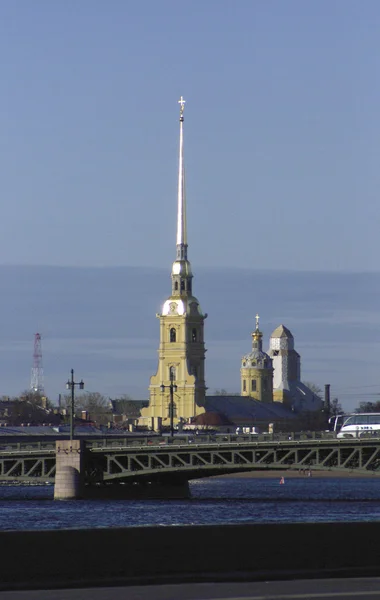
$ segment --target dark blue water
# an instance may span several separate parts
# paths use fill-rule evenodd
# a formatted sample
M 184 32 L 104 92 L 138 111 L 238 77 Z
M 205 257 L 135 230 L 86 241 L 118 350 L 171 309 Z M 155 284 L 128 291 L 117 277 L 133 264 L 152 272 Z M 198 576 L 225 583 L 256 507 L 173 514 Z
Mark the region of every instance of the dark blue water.
M 204 479 L 191 482 L 192 499 L 188 500 L 105 500 L 53 501 L 53 486 L 24 487 L 0 487 L 0 530 L 20 529 L 94 528 L 159 525 L 294 522 L 343 521 L 380 521 L 380 479 L 351 478 L 347 479 L 300 478 L 287 478 L 284 485 L 279 485 L 279 479 L 252 479 L 246 478 Z

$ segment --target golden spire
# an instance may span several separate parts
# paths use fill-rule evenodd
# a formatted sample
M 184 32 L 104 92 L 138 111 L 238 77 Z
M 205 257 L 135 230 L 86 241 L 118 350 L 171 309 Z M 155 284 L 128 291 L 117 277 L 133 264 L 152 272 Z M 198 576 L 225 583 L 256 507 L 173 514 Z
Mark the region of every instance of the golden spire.
M 186 101 L 185 101 L 182 96 L 178 102 L 180 105 L 180 133 L 179 156 L 178 194 L 177 232 L 177 260 L 187 260 L 187 237 L 186 214 L 185 182 L 185 174 L 183 152 L 183 138 L 184 106 Z

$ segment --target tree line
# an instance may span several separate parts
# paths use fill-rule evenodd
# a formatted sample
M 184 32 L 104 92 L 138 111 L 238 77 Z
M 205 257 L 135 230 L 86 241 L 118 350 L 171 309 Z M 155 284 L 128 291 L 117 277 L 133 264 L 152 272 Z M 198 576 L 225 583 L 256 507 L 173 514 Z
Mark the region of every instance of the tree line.
M 0 419 L 10 425 L 28 424 L 33 425 L 47 423 L 55 425 L 65 423 L 68 419 L 71 409 L 71 394 L 64 395 L 61 399 L 59 407 L 54 406 L 48 398 L 33 391 L 27 390 L 17 397 L 9 397 L 3 396 L 0 400 Z M 112 418 L 114 413 L 125 415 L 130 418 L 138 418 L 144 402 L 133 400 L 129 395 L 125 394 L 118 398 L 113 400 L 97 392 L 85 392 L 75 395 L 75 412 L 76 418 L 84 418 L 99 425 L 106 425 Z

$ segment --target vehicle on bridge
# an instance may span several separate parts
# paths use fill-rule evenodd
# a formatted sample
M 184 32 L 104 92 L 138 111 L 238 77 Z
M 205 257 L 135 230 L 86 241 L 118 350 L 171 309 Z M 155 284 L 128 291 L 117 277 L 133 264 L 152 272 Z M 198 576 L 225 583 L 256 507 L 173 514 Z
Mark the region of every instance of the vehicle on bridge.
M 380 413 L 356 413 L 349 415 L 345 415 L 345 419 L 337 435 L 337 438 L 348 438 L 372 436 L 380 436 Z

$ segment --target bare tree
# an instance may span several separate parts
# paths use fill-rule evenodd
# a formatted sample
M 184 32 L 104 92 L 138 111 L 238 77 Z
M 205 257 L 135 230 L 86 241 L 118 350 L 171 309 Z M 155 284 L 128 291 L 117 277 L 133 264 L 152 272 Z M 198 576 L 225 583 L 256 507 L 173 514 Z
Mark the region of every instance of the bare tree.
M 330 415 L 332 416 L 336 416 L 344 413 L 342 406 L 338 399 L 339 398 L 335 398 L 331 401 L 330 406 Z
M 103 395 L 97 392 L 88 392 L 76 396 L 75 400 L 76 414 L 78 410 L 86 410 L 89 416 L 89 419 L 99 424 L 106 424 L 109 420 L 111 409 L 110 401 Z M 71 401 L 70 396 L 69 398 L 69 404 Z
M 360 402 L 359 406 L 355 410 L 356 413 L 371 412 L 380 412 L 380 399 L 379 401 L 371 402 L 367 401 L 363 402 Z
M 306 381 L 308 382 L 304 382 L 304 385 L 308 387 L 314 394 L 320 398 L 322 398 L 322 389 L 316 384 L 312 382 Z

